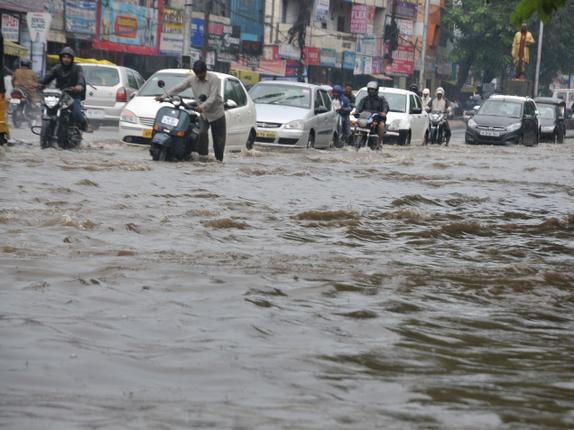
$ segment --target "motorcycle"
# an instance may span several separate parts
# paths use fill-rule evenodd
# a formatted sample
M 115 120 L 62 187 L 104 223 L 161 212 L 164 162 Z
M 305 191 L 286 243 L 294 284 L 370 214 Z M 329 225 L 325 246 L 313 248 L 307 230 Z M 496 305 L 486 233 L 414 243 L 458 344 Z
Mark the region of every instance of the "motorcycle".
M 32 95 L 22 88 L 18 87 L 13 89 L 10 95 L 9 112 L 8 112 L 11 117 L 14 128 L 20 128 L 23 122 L 27 122 L 32 125 L 39 116 L 41 111 L 40 106 L 36 105 L 32 102 Z
M 63 149 L 72 149 L 80 145 L 82 137 L 79 125 L 72 118 L 72 107 L 74 100 L 70 94 L 71 88 L 62 90 L 56 89 L 44 89 L 42 95 L 43 95 L 42 108 L 42 121 L 41 126 L 32 126 L 31 128 L 33 133 L 40 136 L 41 149 L 52 147 L 56 144 Z
M 444 128 L 447 120 L 446 115 L 444 112 L 435 109 L 430 113 L 429 118 L 429 126 L 428 143 L 440 145 L 445 142 Z
M 385 119 L 378 113 L 362 112 L 354 122 L 353 131 L 353 146 L 358 150 L 366 145 L 372 150 L 380 150 L 382 147 L 382 141 L 378 134 L 378 127 L 381 121 Z
M 199 136 L 199 120 L 200 116 L 193 108 L 197 106 L 197 102 L 185 103 L 180 96 L 166 96 L 162 99 L 166 102 L 170 103 L 173 107 L 164 106 L 159 109 L 156 115 L 153 128 L 152 140 L 150 150 L 150 155 L 154 161 L 173 161 L 190 160 L 192 152 L 197 152 Z M 164 88 L 165 84 L 161 79 L 158 83 L 159 88 Z

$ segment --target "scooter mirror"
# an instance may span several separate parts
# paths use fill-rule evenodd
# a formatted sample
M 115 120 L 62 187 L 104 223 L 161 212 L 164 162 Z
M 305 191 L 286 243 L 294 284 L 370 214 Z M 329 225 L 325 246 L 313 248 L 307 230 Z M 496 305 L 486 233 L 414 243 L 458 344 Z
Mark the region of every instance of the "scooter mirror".
M 157 83 L 158 87 L 163 88 L 165 87 L 165 82 L 163 80 L 159 80 Z

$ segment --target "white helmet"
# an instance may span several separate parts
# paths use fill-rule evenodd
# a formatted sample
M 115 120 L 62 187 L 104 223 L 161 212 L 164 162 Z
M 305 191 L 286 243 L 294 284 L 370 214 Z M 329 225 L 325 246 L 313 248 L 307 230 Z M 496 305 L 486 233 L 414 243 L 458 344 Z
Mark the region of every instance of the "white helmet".
M 373 89 L 377 90 L 379 89 L 379 85 L 377 81 L 370 81 L 367 85 L 367 90 L 369 89 Z
M 422 91 L 423 96 L 429 96 L 430 94 L 430 90 L 427 88 L 423 89 L 423 93 Z
M 444 90 L 442 87 L 438 87 L 436 90 L 436 95 L 441 94 L 444 96 L 445 91 Z

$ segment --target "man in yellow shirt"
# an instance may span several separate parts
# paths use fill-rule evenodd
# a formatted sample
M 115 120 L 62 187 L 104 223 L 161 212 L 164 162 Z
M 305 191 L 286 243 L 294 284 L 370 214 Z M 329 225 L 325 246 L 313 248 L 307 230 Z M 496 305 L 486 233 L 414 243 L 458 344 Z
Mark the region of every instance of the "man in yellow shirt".
M 524 74 L 529 62 L 529 50 L 528 46 L 535 43 L 535 41 L 532 35 L 528 30 L 526 23 L 523 23 L 520 31 L 515 34 L 512 49 L 512 56 L 516 69 L 516 79 L 524 79 Z

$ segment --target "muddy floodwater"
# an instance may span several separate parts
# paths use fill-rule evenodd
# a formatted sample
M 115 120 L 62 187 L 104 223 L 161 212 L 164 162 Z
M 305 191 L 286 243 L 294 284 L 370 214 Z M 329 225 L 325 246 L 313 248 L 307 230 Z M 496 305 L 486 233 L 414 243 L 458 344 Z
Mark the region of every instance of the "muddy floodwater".
M 224 163 L 153 163 L 145 148 L 94 140 L 77 151 L 40 150 L 37 144 L 21 143 L 0 152 L 0 429 L 574 429 L 574 140 L 535 147 L 467 147 L 460 141 L 460 131 L 451 147 L 385 147 L 383 151 L 228 152 Z

